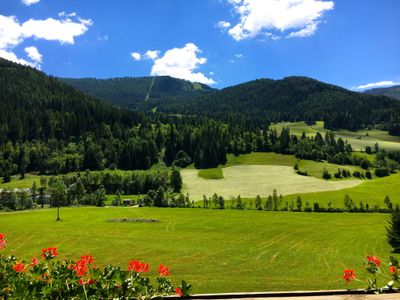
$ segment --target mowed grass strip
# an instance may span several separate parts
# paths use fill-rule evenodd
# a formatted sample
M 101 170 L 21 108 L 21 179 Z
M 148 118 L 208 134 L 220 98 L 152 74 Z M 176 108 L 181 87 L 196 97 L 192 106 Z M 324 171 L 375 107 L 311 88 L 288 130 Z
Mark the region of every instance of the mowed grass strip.
M 198 176 L 205 179 L 220 179 L 224 178 L 223 174 L 223 170 L 220 168 L 212 168 L 208 169 L 202 169 L 198 171 Z
M 77 258 L 81 255 L 89 253 L 95 256 L 97 265 L 116 264 L 126 268 L 129 259 L 133 258 L 150 263 L 153 277 L 160 262 L 170 267 L 173 282 L 178 285 L 182 278 L 193 284 L 195 293 L 291 290 L 309 290 L 347 288 L 341 276 L 343 268 L 354 268 L 361 279 L 364 275 L 362 260 L 368 255 L 377 255 L 384 259 L 391 255 L 389 246 L 386 241 L 385 228 L 389 215 L 381 214 L 338 214 L 298 213 L 193 209 L 121 208 L 61 208 L 61 222 L 55 222 L 56 210 L 47 210 L 0 214 L 0 232 L 7 233 L 8 247 L 2 251 L 4 255 L 14 254 L 29 259 L 35 255 L 39 256 L 41 248 L 54 246 L 59 249 L 60 257 Z M 106 221 L 113 218 L 144 218 L 159 219 L 161 223 L 111 223 Z

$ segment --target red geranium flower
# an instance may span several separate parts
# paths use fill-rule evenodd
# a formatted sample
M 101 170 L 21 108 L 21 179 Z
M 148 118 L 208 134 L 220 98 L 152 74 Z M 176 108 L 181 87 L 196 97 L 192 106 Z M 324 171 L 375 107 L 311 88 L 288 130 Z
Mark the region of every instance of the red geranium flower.
M 131 260 L 128 264 L 128 270 L 130 271 L 134 271 L 138 273 L 148 273 L 149 271 L 149 264 L 143 263 L 142 263 L 138 260 Z
M 397 272 L 397 268 L 394 266 L 390 266 L 389 270 L 391 274 L 392 272 L 393 274 Z
M 50 247 L 48 248 L 42 249 L 41 257 L 47 260 L 49 260 L 58 256 L 58 253 L 56 248 L 54 247 Z
M 169 276 L 170 274 L 168 267 L 164 266 L 166 265 L 160 264 L 158 270 L 159 276 Z
M 93 264 L 94 262 L 94 258 L 90 255 L 85 255 L 80 257 L 81 261 L 83 261 L 87 264 Z
M 356 279 L 356 273 L 355 275 L 354 270 L 350 269 L 345 269 L 344 271 L 344 275 L 342 277 L 346 282 L 348 285 L 352 280 Z
M 76 272 L 78 277 L 83 277 L 86 273 L 88 269 L 86 265 L 83 261 L 78 261 L 73 268 Z
M 35 257 L 31 259 L 31 262 L 30 267 L 33 268 L 39 265 L 39 261 L 36 257 L 35 255 Z
M 180 288 L 178 286 L 175 290 L 176 295 L 180 296 L 181 298 L 183 295 L 183 294 Z
M 94 258 L 90 255 L 83 255 L 85 256 L 81 256 L 80 258 L 72 268 L 73 269 L 76 271 L 78 277 L 83 277 L 86 273 L 88 271 L 88 267 L 92 264 L 94 263 Z
M 0 234 L 0 249 L 4 249 L 6 247 L 7 243 L 6 239 L 5 238 L 5 234 L 1 233 Z
M 18 261 L 13 267 L 14 271 L 18 272 L 19 273 L 24 271 L 26 267 L 21 261 Z
M 367 256 L 367 260 L 371 263 L 375 264 L 378 267 L 380 267 L 381 261 L 377 256 Z

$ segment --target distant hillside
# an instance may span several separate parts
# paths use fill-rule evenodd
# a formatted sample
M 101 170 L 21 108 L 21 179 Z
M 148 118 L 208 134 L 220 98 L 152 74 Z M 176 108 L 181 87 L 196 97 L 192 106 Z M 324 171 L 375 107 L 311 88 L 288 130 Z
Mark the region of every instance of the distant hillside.
M 120 106 L 135 109 L 145 110 L 153 108 L 152 102 L 160 102 L 179 101 L 212 91 L 214 90 L 206 85 L 199 83 L 193 83 L 189 81 L 174 78 L 167 76 L 162 76 L 158 77 L 140 77 L 136 78 L 130 77 L 107 79 L 102 80 L 90 78 L 78 79 L 62 78 L 61 80 L 91 95 Z
M 47 75 L 35 69 L 17 64 L 0 58 L 0 143 L 9 140 L 13 141 L 55 138 L 64 139 L 72 136 L 76 137 L 88 132 L 95 132 L 102 125 L 129 127 L 140 122 L 141 118 L 139 114 L 116 107 L 110 104 L 93 98 L 55 78 Z
M 392 116 L 400 115 L 400 102 L 385 96 L 374 96 L 363 93 L 358 93 L 336 86 L 328 84 L 307 77 L 288 77 L 280 80 L 262 79 L 256 80 L 219 90 L 215 90 L 205 85 L 168 77 L 144 77 L 140 78 L 122 78 L 102 80 L 90 79 L 64 79 L 64 81 L 90 94 L 118 105 L 140 111 L 149 111 L 155 109 L 159 112 L 170 114 L 194 115 L 210 117 L 229 123 L 254 128 L 267 126 L 270 122 L 291 121 L 304 121 L 311 123 L 320 120 L 325 121 L 326 128 L 355 130 L 363 128 L 369 125 L 379 124 L 388 125 Z
M 158 103 L 158 110 L 170 113 L 205 115 L 219 119 L 228 120 L 246 119 L 258 123 L 265 121 L 295 121 L 304 120 L 308 122 L 313 122 L 317 120 L 324 120 L 326 128 L 333 129 L 345 129 L 354 130 L 362 128 L 368 125 L 379 124 L 387 124 L 393 114 L 398 115 L 400 111 L 400 102 L 384 96 L 374 96 L 350 91 L 340 87 L 328 84 L 312 79 L 304 77 L 288 77 L 281 80 L 261 79 L 226 88 L 216 92 L 207 94 L 182 102 Z
M 383 95 L 396 99 L 400 100 L 400 85 L 396 85 L 398 86 L 394 86 L 385 88 L 378 88 L 372 89 L 365 91 L 365 93 L 375 95 Z

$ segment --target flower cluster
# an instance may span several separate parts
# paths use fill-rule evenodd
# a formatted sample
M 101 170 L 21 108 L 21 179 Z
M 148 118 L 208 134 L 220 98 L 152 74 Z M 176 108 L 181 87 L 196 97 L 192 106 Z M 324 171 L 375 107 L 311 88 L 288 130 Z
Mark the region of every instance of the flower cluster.
M 344 275 L 341 277 L 347 282 L 345 283 L 350 284 L 351 281 L 356 279 L 356 275 L 353 269 L 345 269 L 344 271 Z
M 47 260 L 49 260 L 54 258 L 58 256 L 58 253 L 56 248 L 54 247 L 50 247 L 48 248 L 42 249 L 41 257 Z
M 7 240 L 5 238 L 5 234 L 1 233 L 0 234 L 0 250 L 5 248 L 7 244 Z
M 85 281 L 84 277 L 93 265 L 94 261 L 94 258 L 90 255 L 85 255 L 80 257 L 80 258 L 75 264 L 72 268 L 74 271 L 75 269 L 76 275 L 81 278 L 78 280 L 78 284 L 81 285 L 91 285 L 95 283 L 95 280 L 91 278 L 91 276 Z
M 149 264 L 134 260 L 129 261 L 127 272 L 116 266 L 109 265 L 101 269 L 94 265 L 95 259 L 90 255 L 83 255 L 76 261 L 64 259 L 55 259 L 58 255 L 56 247 L 42 249 L 40 259 L 34 257 L 26 262 L 13 256 L 0 256 L 0 299 L 17 299 L 26 298 L 37 299 L 44 298 L 67 299 L 104 299 L 108 298 L 127 299 L 152 299 L 174 294 L 183 297 L 189 294 L 191 287 L 184 280 L 179 287 L 173 287 L 171 282 L 169 268 L 160 263 L 158 270 L 157 285 L 153 286 L 150 279 L 141 274 L 150 272 Z M 6 244 L 5 235 L 0 233 L 0 247 L 4 248 Z
M 145 263 L 142 263 L 138 260 L 130 260 L 128 264 L 128 271 L 134 271 L 138 273 L 149 273 L 149 264 Z
M 164 276 L 169 276 L 170 274 L 169 269 L 164 265 L 160 264 L 158 270 L 159 276 L 163 277 Z
M 366 256 L 366 261 L 365 265 L 366 271 L 370 274 L 372 274 L 372 278 L 367 278 L 367 291 L 373 291 L 379 293 L 386 289 L 392 289 L 396 285 L 397 288 L 400 288 L 399 272 L 399 264 L 396 258 L 390 256 L 390 262 L 387 266 L 387 269 L 381 270 L 382 262 L 380 258 L 376 256 Z M 352 280 L 358 280 L 356 275 L 353 269 L 345 269 L 342 277 L 348 285 Z M 388 280 L 384 278 L 390 278 L 389 282 L 385 282 L 382 287 L 380 283 L 380 278 Z

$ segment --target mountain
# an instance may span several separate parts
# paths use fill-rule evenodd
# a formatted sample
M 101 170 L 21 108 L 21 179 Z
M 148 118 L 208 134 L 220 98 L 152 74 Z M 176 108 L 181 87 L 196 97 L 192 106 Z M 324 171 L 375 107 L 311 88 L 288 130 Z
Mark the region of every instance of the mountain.
M 103 124 L 111 126 L 129 127 L 140 122 L 142 118 L 140 114 L 114 106 L 106 102 L 95 99 L 57 79 L 32 68 L 14 63 L 0 58 L 0 144 L 8 140 L 14 141 L 55 138 L 63 139 L 73 136 L 78 137 L 84 133 L 96 131 Z
M 179 101 L 213 91 L 211 87 L 200 83 L 196 83 L 167 76 L 161 76 L 159 77 L 137 77 L 139 78 L 128 77 L 107 79 L 82 78 L 84 79 L 60 78 L 65 82 L 74 87 L 93 96 L 110 102 L 119 106 L 137 110 L 145 110 L 153 107 L 149 102 L 162 102 Z
M 385 95 L 385 96 L 400 100 L 400 85 L 396 85 L 398 86 L 394 86 L 385 88 L 378 88 L 367 90 L 366 89 L 365 93 L 373 95 Z
M 261 124 L 266 122 L 293 121 L 305 120 L 310 123 L 319 120 L 324 120 L 326 128 L 333 129 L 344 129 L 355 130 L 376 124 L 387 124 L 393 114 L 398 115 L 400 111 L 400 102 L 384 96 L 374 96 L 350 91 L 340 87 L 328 84 L 307 77 L 289 77 L 279 80 L 261 79 L 241 84 L 196 97 L 184 102 L 155 103 L 158 107 L 158 111 L 174 114 L 178 113 L 182 114 L 203 115 L 226 121 L 245 119 L 256 124 Z
M 169 77 L 144 77 L 140 78 L 121 78 L 104 80 L 88 79 L 62 79 L 66 82 L 90 94 L 118 105 L 141 111 L 155 110 L 169 114 L 178 114 L 204 116 L 235 124 L 245 124 L 253 128 L 258 127 L 264 127 L 271 122 L 304 120 L 310 123 L 320 120 L 324 120 L 327 128 L 357 130 L 373 124 L 387 124 L 393 114 L 398 115 L 400 110 L 400 103 L 385 96 L 372 96 L 367 94 L 353 92 L 340 87 L 328 84 L 306 77 L 287 77 L 280 80 L 264 79 L 255 80 L 219 90 L 214 90 L 207 86 Z

